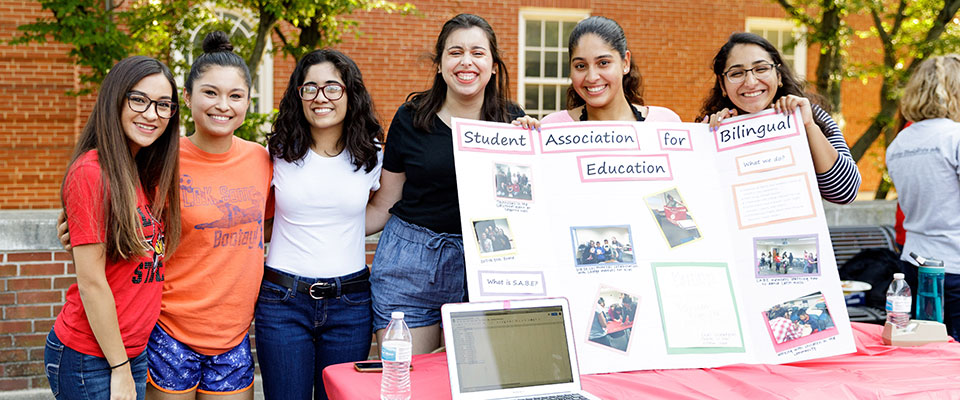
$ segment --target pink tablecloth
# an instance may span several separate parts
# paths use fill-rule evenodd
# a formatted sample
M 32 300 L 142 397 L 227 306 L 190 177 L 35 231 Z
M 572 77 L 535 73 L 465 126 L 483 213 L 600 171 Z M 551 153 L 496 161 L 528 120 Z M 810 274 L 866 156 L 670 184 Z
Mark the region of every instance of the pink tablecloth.
M 783 365 L 753 365 L 741 364 L 711 369 L 655 370 L 582 376 L 583 388 L 601 398 L 610 400 L 652 398 L 695 399 L 711 398 L 724 399 L 804 399 L 829 400 L 841 398 L 864 399 L 891 398 L 960 399 L 960 344 L 954 342 L 902 348 L 882 345 L 880 336 L 882 326 L 852 323 L 857 349 L 855 353 Z M 326 389 L 330 399 L 379 399 L 380 373 L 357 373 L 349 363 L 330 366 L 322 372 Z M 415 356 L 412 376 L 413 400 L 450 399 L 445 353 Z

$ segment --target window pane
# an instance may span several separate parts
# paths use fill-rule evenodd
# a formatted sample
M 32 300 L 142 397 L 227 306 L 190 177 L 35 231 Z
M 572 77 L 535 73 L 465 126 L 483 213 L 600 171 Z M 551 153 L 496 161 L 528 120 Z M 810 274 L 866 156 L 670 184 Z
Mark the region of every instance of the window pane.
M 776 48 L 781 48 L 780 38 L 779 36 L 779 32 L 775 31 L 767 31 L 764 36 L 767 40 L 771 42 L 772 45 Z
M 525 85 L 525 99 L 524 108 L 528 110 L 533 110 L 539 108 L 539 85 Z
M 562 25 L 562 30 L 561 35 L 562 38 L 561 47 L 567 47 L 569 39 L 570 34 L 577 22 L 564 22 Z
M 525 54 L 526 59 L 525 62 L 525 71 L 524 75 L 528 77 L 540 77 L 540 51 L 526 51 Z
M 783 47 L 779 50 L 785 55 L 794 55 L 797 42 L 793 37 L 790 32 L 784 32 L 784 42 Z
M 543 107 L 544 111 L 551 110 L 558 110 L 557 103 L 557 87 L 553 85 L 545 85 L 543 88 Z
M 551 51 L 545 52 L 544 73 L 544 77 L 558 77 L 559 71 L 560 71 L 558 62 L 559 58 L 559 53 Z
M 555 21 L 545 21 L 545 47 L 557 47 L 559 42 L 559 22 Z
M 561 78 L 566 78 L 570 76 L 570 65 L 568 52 L 565 50 L 561 52 L 560 61 L 562 67 Z
M 531 20 L 527 20 L 525 28 L 526 30 L 526 39 L 525 46 L 534 46 L 539 47 L 541 44 L 541 21 Z

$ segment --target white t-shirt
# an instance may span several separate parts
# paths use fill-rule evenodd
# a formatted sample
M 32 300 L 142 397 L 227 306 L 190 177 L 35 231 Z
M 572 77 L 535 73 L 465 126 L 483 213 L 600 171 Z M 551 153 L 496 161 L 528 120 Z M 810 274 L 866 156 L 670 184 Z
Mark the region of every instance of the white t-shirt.
M 911 251 L 921 256 L 943 260 L 946 273 L 960 274 L 960 123 L 945 118 L 924 120 L 913 124 L 901 131 L 887 149 L 886 160 L 888 171 L 898 192 L 899 201 L 905 216 L 906 241 L 901 256 L 902 260 L 915 263 L 909 255 Z
M 268 266 L 289 273 L 310 278 L 332 278 L 356 272 L 365 267 L 365 211 L 370 192 L 379 189 L 383 151 L 378 152 L 378 162 L 375 168 L 367 174 L 363 168 L 356 170 L 346 150 L 334 157 L 323 157 L 310 150 L 299 165 L 274 158 L 273 186 L 275 197 L 275 214 L 271 242 L 266 262 Z

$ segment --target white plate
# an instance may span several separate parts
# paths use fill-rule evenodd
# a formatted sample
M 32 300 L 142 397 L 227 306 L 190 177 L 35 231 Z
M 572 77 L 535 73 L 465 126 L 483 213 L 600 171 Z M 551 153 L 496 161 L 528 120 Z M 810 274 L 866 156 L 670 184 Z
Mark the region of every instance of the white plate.
M 841 282 L 843 292 L 846 294 L 869 291 L 873 287 L 868 283 L 860 281 L 845 280 Z

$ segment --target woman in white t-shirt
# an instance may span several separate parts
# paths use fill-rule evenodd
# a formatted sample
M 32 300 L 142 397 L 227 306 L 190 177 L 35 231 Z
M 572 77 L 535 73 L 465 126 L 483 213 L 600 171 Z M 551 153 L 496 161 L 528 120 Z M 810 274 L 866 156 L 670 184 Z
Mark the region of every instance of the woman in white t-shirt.
M 335 50 L 321 49 L 305 55 L 297 64 L 280 104 L 278 117 L 268 141 L 269 150 L 274 160 L 273 188 L 276 207 L 271 242 L 256 311 L 256 344 L 266 398 L 304 400 L 326 397 L 322 379 L 322 368 L 333 364 L 367 359 L 371 342 L 372 318 L 369 272 L 365 264 L 365 208 L 371 192 L 378 190 L 382 158 L 383 130 L 376 117 L 372 100 L 364 85 L 357 65 L 345 55 Z

